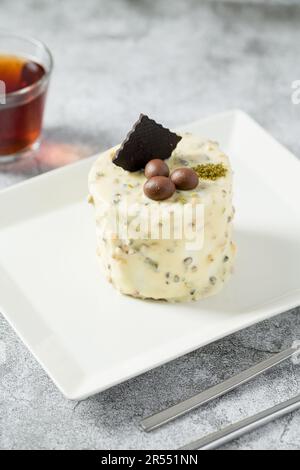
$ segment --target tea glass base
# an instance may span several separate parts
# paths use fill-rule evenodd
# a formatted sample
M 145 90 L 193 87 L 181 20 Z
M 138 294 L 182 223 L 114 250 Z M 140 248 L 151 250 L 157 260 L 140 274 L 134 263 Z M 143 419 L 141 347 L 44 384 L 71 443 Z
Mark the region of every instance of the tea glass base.
M 3 164 L 13 163 L 22 159 L 33 156 L 39 148 L 40 146 L 41 141 L 40 139 L 38 140 L 28 147 L 27 147 L 16 153 L 7 155 L 1 155 L 0 153 L 0 166 Z

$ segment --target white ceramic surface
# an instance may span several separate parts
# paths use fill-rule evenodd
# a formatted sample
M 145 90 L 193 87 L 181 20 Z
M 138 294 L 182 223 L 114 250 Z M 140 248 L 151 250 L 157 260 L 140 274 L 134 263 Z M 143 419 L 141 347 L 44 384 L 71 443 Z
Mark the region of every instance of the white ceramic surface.
M 65 396 L 71 399 L 80 399 L 98 392 L 224 336 L 300 304 L 300 217 L 299 213 L 300 189 L 300 162 L 243 112 L 231 111 L 181 128 L 220 142 L 223 149 L 229 154 L 235 173 L 236 240 L 238 245 L 238 254 L 235 275 L 220 295 L 196 303 L 170 304 L 141 301 L 120 295 L 102 277 L 95 255 L 95 231 L 93 210 L 87 203 L 87 175 L 94 157 L 35 178 L 0 193 L 0 309 L 7 319 Z

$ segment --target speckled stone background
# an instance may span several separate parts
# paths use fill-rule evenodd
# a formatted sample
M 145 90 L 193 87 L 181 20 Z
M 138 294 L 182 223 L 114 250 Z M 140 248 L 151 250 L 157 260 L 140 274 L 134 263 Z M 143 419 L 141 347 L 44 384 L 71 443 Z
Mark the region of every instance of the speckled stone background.
M 226 109 L 239 107 L 247 111 L 296 154 L 300 156 L 300 107 L 291 103 L 291 83 L 299 78 L 300 6 L 298 1 L 224 1 L 175 0 L 169 1 L 143 0 L 63 0 L 0 0 L 0 28 L 38 36 L 49 45 L 55 57 L 55 67 L 47 109 L 43 144 L 36 157 L 0 169 L 0 189 L 24 179 L 106 148 L 118 142 L 141 110 L 171 126 L 177 126 Z M 298 394 L 300 387 L 300 368 L 288 362 L 234 392 L 149 435 L 144 434 L 136 427 L 140 419 L 150 413 L 216 383 L 290 345 L 300 337 L 300 311 L 296 309 L 199 350 L 85 401 L 74 403 L 64 399 L 2 317 L 0 317 L 0 346 L 6 348 L 6 362 L 0 366 L 0 449 L 173 449 L 199 436 Z M 300 449 L 300 413 L 296 412 L 228 445 L 225 449 Z

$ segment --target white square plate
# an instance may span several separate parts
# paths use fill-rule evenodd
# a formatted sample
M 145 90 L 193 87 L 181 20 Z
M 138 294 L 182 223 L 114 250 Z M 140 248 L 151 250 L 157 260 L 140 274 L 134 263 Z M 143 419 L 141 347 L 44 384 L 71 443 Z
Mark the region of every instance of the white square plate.
M 96 393 L 213 341 L 300 304 L 300 226 L 299 213 L 300 191 L 300 162 L 242 111 L 232 111 L 186 126 L 185 129 L 217 141 L 230 156 L 235 173 L 236 239 L 238 246 L 236 273 L 220 295 L 195 303 L 171 304 L 142 301 L 120 295 L 102 277 L 95 255 L 95 231 L 93 210 L 87 203 L 87 175 L 94 159 L 89 159 L 32 179 L 0 193 L 0 309 L 10 323 L 65 396 L 71 399 L 80 399 Z

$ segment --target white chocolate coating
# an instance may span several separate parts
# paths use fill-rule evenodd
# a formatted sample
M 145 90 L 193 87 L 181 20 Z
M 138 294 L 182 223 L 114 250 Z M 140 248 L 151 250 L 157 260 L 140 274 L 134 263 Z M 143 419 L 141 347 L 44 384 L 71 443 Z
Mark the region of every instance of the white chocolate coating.
M 169 199 L 159 202 L 148 200 L 143 191 L 143 186 L 146 180 L 143 172 L 128 172 L 112 163 L 115 148 L 102 154 L 92 167 L 89 177 L 89 192 L 95 207 L 96 215 L 98 255 L 101 259 L 108 278 L 122 293 L 142 298 L 161 299 L 169 301 L 179 301 L 196 300 L 217 293 L 231 274 L 235 255 L 235 246 L 232 240 L 232 222 L 234 211 L 232 205 L 232 173 L 228 158 L 219 148 L 217 143 L 204 140 L 192 134 L 185 134 L 170 159 L 165 160 L 171 170 L 185 166 L 191 167 L 204 163 L 223 163 L 228 170 L 226 176 L 213 181 L 209 180 L 200 180 L 198 187 L 190 191 L 178 191 Z M 166 239 L 153 238 L 141 228 L 143 220 L 142 209 L 154 204 L 163 216 L 159 224 L 163 226 L 166 214 L 170 208 L 180 215 L 185 204 L 202 205 L 204 212 L 204 240 L 201 249 L 190 248 L 186 237 Z M 133 218 L 138 234 L 133 238 L 132 232 L 122 237 L 112 229 L 111 214 L 116 207 L 121 207 L 124 200 L 129 205 L 138 203 L 139 209 Z M 109 235 L 105 232 L 104 226 L 111 228 Z

